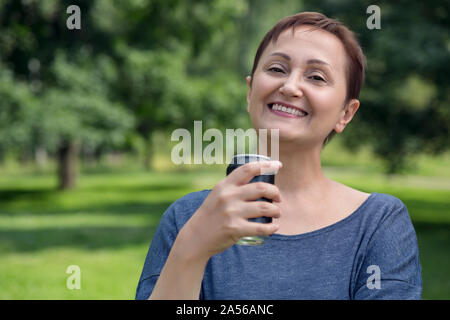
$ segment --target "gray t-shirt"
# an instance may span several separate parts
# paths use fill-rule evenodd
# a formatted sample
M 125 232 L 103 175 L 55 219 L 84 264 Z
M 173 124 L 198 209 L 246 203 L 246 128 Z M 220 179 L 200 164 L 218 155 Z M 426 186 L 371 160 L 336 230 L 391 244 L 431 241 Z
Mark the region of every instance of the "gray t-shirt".
M 310 232 L 297 235 L 272 234 L 261 246 L 246 246 L 234 245 L 223 252 L 210 258 L 206 266 L 199 299 L 273 300 L 290 299 L 420 299 L 422 290 L 421 269 L 416 235 L 406 207 L 401 200 L 393 196 L 375 192 L 355 211 L 344 219 L 329 226 Z M 167 258 L 178 232 L 199 207 L 211 190 L 204 190 L 188 194 L 171 204 L 163 215 L 153 238 L 144 266 L 136 292 L 136 299 L 147 299 L 150 295 Z

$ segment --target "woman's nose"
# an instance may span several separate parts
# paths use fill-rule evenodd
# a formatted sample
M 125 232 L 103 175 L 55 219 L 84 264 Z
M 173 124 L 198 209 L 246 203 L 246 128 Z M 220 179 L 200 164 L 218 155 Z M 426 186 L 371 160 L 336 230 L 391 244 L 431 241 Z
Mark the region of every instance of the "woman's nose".
M 279 90 L 284 95 L 292 97 L 301 97 L 303 94 L 300 83 L 301 81 L 299 75 L 293 74 L 291 74 L 285 81 Z

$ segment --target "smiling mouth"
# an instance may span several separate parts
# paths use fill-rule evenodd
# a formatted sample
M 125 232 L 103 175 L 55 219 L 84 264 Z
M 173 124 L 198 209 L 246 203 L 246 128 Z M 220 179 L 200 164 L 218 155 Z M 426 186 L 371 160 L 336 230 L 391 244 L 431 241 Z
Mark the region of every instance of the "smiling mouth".
M 295 117 L 300 118 L 304 117 L 308 115 L 308 113 L 296 108 L 289 107 L 279 104 L 275 103 L 271 103 L 267 105 L 270 110 L 274 113 L 281 116 L 290 117 Z

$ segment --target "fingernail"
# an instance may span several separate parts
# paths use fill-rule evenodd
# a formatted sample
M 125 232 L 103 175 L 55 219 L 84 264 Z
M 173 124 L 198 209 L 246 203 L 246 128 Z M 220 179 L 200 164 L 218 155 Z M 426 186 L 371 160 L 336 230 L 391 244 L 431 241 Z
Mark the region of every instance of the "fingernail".
M 276 174 L 281 167 L 282 167 L 282 163 L 281 162 L 276 160 L 277 161 L 271 161 L 267 164 L 263 164 L 265 165 L 260 169 L 261 175 L 269 175 Z

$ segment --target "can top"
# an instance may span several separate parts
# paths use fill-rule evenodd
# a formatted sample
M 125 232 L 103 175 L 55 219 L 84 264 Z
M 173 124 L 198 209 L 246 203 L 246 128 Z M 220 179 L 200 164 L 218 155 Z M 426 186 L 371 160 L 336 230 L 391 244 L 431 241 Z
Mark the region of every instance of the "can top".
M 244 161 L 247 159 L 252 159 L 252 161 L 259 161 L 261 160 L 266 161 L 271 161 L 271 158 L 263 155 L 255 154 L 238 154 L 233 156 L 231 163 L 234 163 L 243 164 L 251 161 Z M 242 159 L 241 161 L 239 160 Z
M 240 166 L 250 162 L 270 161 L 272 160 L 268 157 L 263 155 L 255 154 L 238 154 L 232 157 L 232 159 L 226 170 L 226 175 L 229 175 L 232 171 Z M 260 176 L 267 175 L 273 175 L 277 173 L 275 171 L 274 173 L 274 168 L 261 168 L 261 172 Z M 275 182 L 270 182 L 273 183 Z

